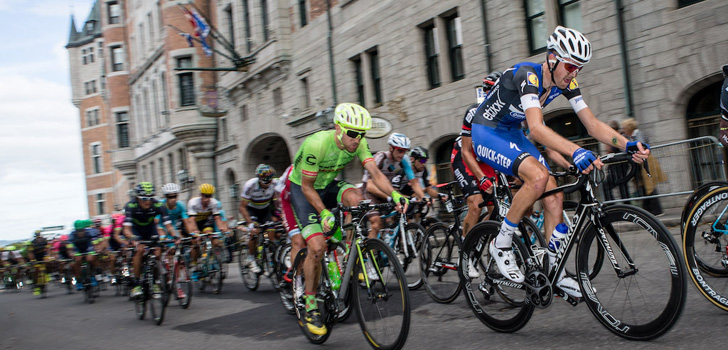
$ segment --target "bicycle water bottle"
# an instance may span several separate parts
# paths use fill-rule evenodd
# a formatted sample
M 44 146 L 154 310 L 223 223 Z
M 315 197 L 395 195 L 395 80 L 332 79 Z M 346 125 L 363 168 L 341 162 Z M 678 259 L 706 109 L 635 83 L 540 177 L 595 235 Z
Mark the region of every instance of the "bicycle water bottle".
M 329 261 L 327 265 L 327 269 L 329 277 L 331 281 L 331 286 L 333 290 L 339 290 L 341 283 L 341 281 L 339 269 L 335 261 Z
M 262 245 L 258 245 L 257 250 L 257 257 L 256 257 L 259 261 L 262 257 L 262 253 L 263 249 Z
M 385 229 L 381 229 L 380 234 L 382 238 L 388 246 L 392 246 L 392 244 L 394 237 L 394 230 L 390 228 L 383 228 Z
M 566 237 L 568 231 L 568 227 L 563 223 L 559 223 L 555 228 L 550 238 L 548 246 L 549 264 L 552 265 L 554 264 L 556 257 L 556 253 L 561 249 Z

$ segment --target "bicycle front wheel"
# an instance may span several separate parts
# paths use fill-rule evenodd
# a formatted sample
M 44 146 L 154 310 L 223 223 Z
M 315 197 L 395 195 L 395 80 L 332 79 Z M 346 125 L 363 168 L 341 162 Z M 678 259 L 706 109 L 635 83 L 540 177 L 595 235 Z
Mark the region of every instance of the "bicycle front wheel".
M 685 220 L 683 235 L 683 254 L 692 280 L 702 295 L 713 304 L 723 310 L 728 312 L 728 232 L 726 222 L 728 218 L 728 187 L 721 187 L 705 194 L 693 204 Z
M 239 251 L 238 258 L 238 264 L 241 275 L 242 280 L 247 289 L 251 291 L 255 291 L 258 287 L 259 283 L 259 274 L 252 272 L 248 266 L 248 258 L 249 254 L 247 246 L 245 246 Z
M 421 276 L 419 257 L 419 252 L 422 248 L 422 243 L 424 240 L 425 230 L 420 224 L 414 223 L 410 223 L 405 226 L 405 232 L 397 240 L 397 247 L 400 259 L 403 263 L 402 265 L 408 284 L 408 288 L 412 290 L 420 288 L 423 283 Z M 404 240 L 407 253 L 405 256 L 405 249 L 402 248 L 402 243 Z
M 166 274 L 160 261 L 156 260 L 153 272 L 153 280 L 154 284 L 150 286 L 151 290 L 149 292 L 150 299 L 149 302 L 150 311 L 153 319 L 156 325 L 161 325 L 164 319 L 167 302 L 166 301 L 168 294 L 164 286 L 166 279 Z
M 217 273 L 211 280 L 214 286 L 213 291 L 214 294 L 219 294 L 222 289 L 223 283 L 226 273 L 226 266 L 223 261 L 223 249 L 219 247 L 215 247 L 213 250 L 213 265 L 216 270 L 217 268 Z
M 494 221 L 486 221 L 477 224 L 470 230 L 463 244 L 463 250 L 460 255 L 460 266 L 459 271 L 468 304 L 478 319 L 491 329 L 500 332 L 514 332 L 525 326 L 532 316 L 535 307 L 533 303 L 526 302 L 528 295 L 525 287 L 521 284 L 512 283 L 502 275 L 494 259 L 489 252 L 489 246 L 499 233 L 501 223 Z M 514 236 L 512 247 L 517 264 L 525 273 L 525 263 L 528 257 L 528 253 L 522 241 Z M 467 264 L 476 264 L 478 272 L 478 277 L 472 278 L 467 272 Z
M 427 231 L 420 252 L 420 273 L 427 292 L 437 303 L 450 303 L 455 300 L 460 293 L 461 289 L 460 278 L 458 274 L 458 270 L 461 247 L 461 238 L 454 235 L 450 232 L 448 225 L 440 222 L 433 224 Z M 458 229 L 455 234 L 460 234 Z
M 652 215 L 642 209 L 627 205 L 614 205 L 603 209 L 604 216 L 599 219 L 604 231 L 591 224 L 585 229 L 577 250 L 577 273 L 584 300 L 593 314 L 607 329 L 624 338 L 634 340 L 647 340 L 659 337 L 669 330 L 677 321 L 684 307 L 687 293 L 685 269 L 677 245 L 667 228 Z M 610 253 L 600 273 L 593 278 L 589 278 L 595 255 L 600 249 Z
M 411 310 L 408 287 L 404 272 L 394 251 L 380 239 L 368 239 L 361 246 L 362 257 L 357 256 L 352 283 L 352 301 L 356 307 L 358 320 L 366 339 L 374 349 L 402 349 L 407 339 L 410 323 Z
M 172 283 L 172 291 L 179 304 L 183 309 L 187 309 L 190 305 L 193 292 L 193 287 L 187 264 L 183 261 L 180 261 L 175 264 Z

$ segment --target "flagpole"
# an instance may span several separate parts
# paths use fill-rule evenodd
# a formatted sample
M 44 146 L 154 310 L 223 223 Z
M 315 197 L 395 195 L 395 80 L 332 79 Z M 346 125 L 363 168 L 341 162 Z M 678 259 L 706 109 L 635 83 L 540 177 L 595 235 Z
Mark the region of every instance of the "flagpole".
M 242 57 L 236 52 L 235 48 L 231 42 L 223 35 L 217 29 L 207 17 L 202 12 L 194 3 L 191 3 L 192 7 L 207 21 L 207 25 L 209 26 L 211 30 L 213 35 L 213 39 L 214 39 L 228 49 L 232 55 L 234 57 L 239 60 L 242 60 Z

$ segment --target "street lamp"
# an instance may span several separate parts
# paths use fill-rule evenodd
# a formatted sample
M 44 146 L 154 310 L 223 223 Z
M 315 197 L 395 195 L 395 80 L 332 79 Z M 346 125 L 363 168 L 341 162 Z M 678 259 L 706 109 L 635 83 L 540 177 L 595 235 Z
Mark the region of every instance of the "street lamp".
M 179 182 L 182 187 L 185 188 L 187 184 L 191 184 L 195 182 L 195 177 L 193 176 L 189 176 L 188 172 L 185 168 L 181 170 L 180 169 L 176 175 Z

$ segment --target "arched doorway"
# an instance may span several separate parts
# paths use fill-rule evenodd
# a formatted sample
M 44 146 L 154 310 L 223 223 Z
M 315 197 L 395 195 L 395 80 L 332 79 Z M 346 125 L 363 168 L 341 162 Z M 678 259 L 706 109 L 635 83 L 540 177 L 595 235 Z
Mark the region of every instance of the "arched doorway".
M 245 172 L 248 176 L 252 177 L 257 166 L 262 163 L 272 166 L 275 170 L 278 177 L 291 163 L 291 158 L 288 147 L 284 139 L 280 136 L 276 134 L 264 134 L 252 142 L 246 157 L 247 161 L 244 166 Z
M 694 94 L 688 102 L 686 110 L 686 119 L 688 130 L 688 138 L 692 139 L 705 136 L 719 137 L 720 111 L 720 98 L 722 86 L 722 81 L 718 81 L 706 86 Z M 698 186 L 710 179 L 715 179 L 722 178 L 720 171 L 720 161 L 723 160 L 724 164 L 728 159 L 725 152 L 715 152 L 716 148 L 708 146 L 706 142 L 699 142 L 699 145 L 692 145 L 691 150 L 691 163 L 694 164 L 693 171 L 693 180 Z
M 431 144 L 430 149 L 431 154 L 434 154 L 434 172 L 437 183 L 446 183 L 454 180 L 454 176 L 450 161 L 450 157 L 452 152 L 454 142 L 458 135 L 446 135 L 436 140 Z
M 225 172 L 224 182 L 225 186 L 224 190 L 228 193 L 223 200 L 224 201 L 223 206 L 224 208 L 228 208 L 232 211 L 226 213 L 226 217 L 232 217 L 237 218 L 238 214 L 238 202 L 240 194 L 240 190 L 242 189 L 242 184 L 238 184 L 236 180 L 236 175 L 233 169 L 228 168 Z

